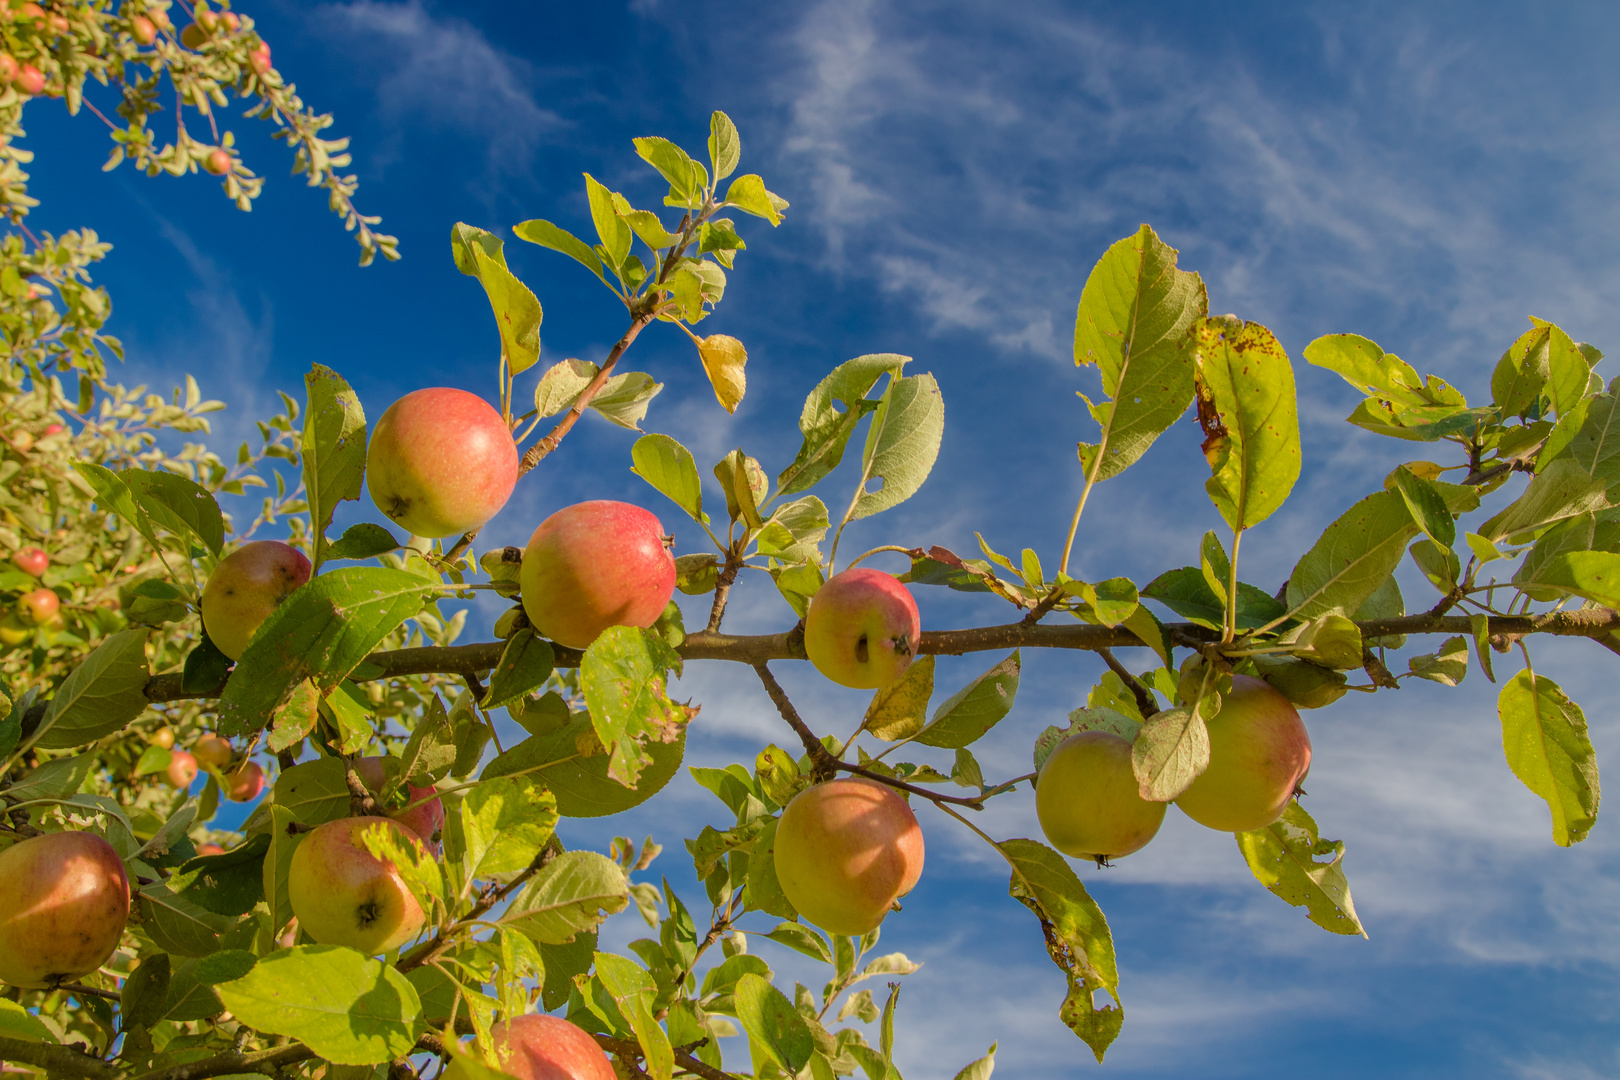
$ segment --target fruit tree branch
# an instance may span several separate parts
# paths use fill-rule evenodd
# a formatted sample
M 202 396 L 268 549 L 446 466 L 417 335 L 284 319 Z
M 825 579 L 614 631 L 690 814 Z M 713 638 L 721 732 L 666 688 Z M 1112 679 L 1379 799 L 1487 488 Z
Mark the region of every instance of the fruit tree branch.
M 48 1076 L 80 1078 L 84 1080 L 124 1080 L 123 1071 L 99 1058 L 72 1047 L 0 1036 L 0 1061 L 31 1065 L 45 1069 Z
M 299 1042 L 266 1050 L 243 1053 L 234 1051 L 193 1062 L 134 1075 L 129 1080 L 206 1080 L 213 1077 L 255 1073 L 267 1076 L 281 1076 L 283 1066 L 317 1058 L 316 1052 Z
M 688 1072 L 709 1080 L 740 1080 L 733 1075 L 716 1069 L 680 1048 L 673 1048 L 674 1061 Z M 636 1041 L 598 1034 L 591 1036 L 601 1048 L 631 1061 L 640 1058 L 642 1054 L 640 1046 Z

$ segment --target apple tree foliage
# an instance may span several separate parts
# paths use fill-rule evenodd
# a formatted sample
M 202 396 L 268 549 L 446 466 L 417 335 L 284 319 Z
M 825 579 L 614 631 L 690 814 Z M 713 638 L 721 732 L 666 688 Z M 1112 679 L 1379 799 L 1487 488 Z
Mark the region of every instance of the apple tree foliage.
M 212 402 L 189 376 L 170 399 L 108 379 L 110 301 L 88 273 L 108 249 L 90 230 L 33 235 L 20 118 L 30 98 L 13 85 L 0 94 L 0 208 L 13 227 L 0 242 L 0 547 L 44 546 L 63 619 L 41 626 L 0 619 L 0 847 L 40 832 L 79 828 L 103 836 L 125 858 L 136 899 L 122 945 L 101 970 L 69 986 L 0 992 L 0 1059 L 45 1075 L 102 1078 L 414 1076 L 441 1056 L 475 1054 L 497 1020 L 539 1009 L 562 1012 L 594 1035 L 626 1076 L 764 1076 L 899 1078 L 893 1055 L 899 984 L 917 965 L 865 937 L 826 935 L 800 920 L 778 885 L 771 856 L 779 811 L 804 786 L 844 771 L 891 784 L 977 833 L 1006 860 L 1010 898 L 1028 909 L 1069 986 L 1055 1013 L 1100 1059 L 1124 1024 L 1121 976 L 1105 916 L 1066 859 L 1037 839 L 988 836 L 972 820 L 989 799 L 1029 799 L 1028 776 L 986 777 L 971 748 L 1014 709 L 1024 648 L 1094 651 L 1102 672 L 1062 730 L 1050 727 L 1032 748 L 1035 766 L 1073 730 L 1106 729 L 1134 740 L 1132 763 L 1144 798 L 1174 800 L 1209 763 L 1206 726 L 1234 672 L 1259 675 L 1305 709 L 1419 678 L 1454 686 L 1474 667 L 1495 682 L 1507 764 L 1549 807 L 1556 844 L 1582 841 L 1598 813 L 1599 777 L 1582 710 L 1530 662 L 1535 635 L 1581 636 L 1620 652 L 1620 399 L 1594 370 L 1602 353 L 1541 319 L 1509 346 L 1475 399 L 1352 333 L 1318 337 L 1302 354 L 1366 394 L 1347 422 L 1413 444 L 1414 457 L 1328 523 L 1279 588 L 1240 577 L 1243 534 L 1282 508 L 1302 468 L 1292 360 L 1266 326 L 1209 312 L 1204 284 L 1147 225 L 1104 251 L 1079 295 L 1073 356 L 1100 371 L 1103 393 L 1076 422 L 1081 495 L 1061 553 L 899 547 L 911 586 L 978 593 L 1006 622 L 923 634 L 922 655 L 896 684 L 878 690 L 850 739 L 810 730 L 767 665 L 804 661 L 799 618 L 833 567 L 843 527 L 904 502 L 927 480 L 945 428 L 941 386 L 906 356 L 877 353 L 836 364 L 805 399 L 796 457 L 765 464 L 737 449 L 704 471 L 687 447 L 656 430 L 657 375 L 622 368 L 641 332 L 683 333 L 727 412 L 745 396 L 747 352 L 738 339 L 697 329 L 721 301 L 737 256 L 789 210 L 757 174 L 740 173 L 740 138 L 721 112 L 697 157 L 664 138 L 635 139 L 663 205 L 647 210 L 586 175 L 589 222 L 518 222 L 512 235 L 573 259 L 624 303 L 626 327 L 600 362 L 540 363 L 541 302 L 507 265 L 502 236 L 455 224 L 452 257 L 487 293 L 500 339 L 494 396 L 532 471 L 588 410 L 624 428 L 630 468 L 710 537 L 714 551 L 678 558 L 678 588 L 713 600 L 706 626 L 689 631 L 674 604 L 653 629 L 613 628 L 581 652 L 542 640 L 515 606 L 489 628 L 468 626 L 465 600 L 481 590 L 517 598 L 518 550 L 480 550 L 476 534 L 429 544 L 367 522 L 330 535 L 335 508 L 363 491 L 368 410 L 338 372 L 317 366 L 252 442 L 223 454 L 206 446 Z M 396 249 L 355 206 L 345 150 L 274 69 L 250 19 L 203 7 L 82 0 L 0 13 L 0 46 L 44 75 L 44 96 L 103 115 L 115 144 L 108 164 L 179 175 L 229 159 L 223 190 L 245 208 L 261 185 L 218 123 L 233 96 L 275 127 L 370 258 Z M 432 783 L 447 804 L 441 861 L 378 838 L 430 919 L 420 941 L 380 958 L 312 943 L 289 929 L 288 866 L 303 833 L 326 821 L 404 803 L 407 787 Z M 664 679 L 688 662 L 719 662 L 760 683 L 784 721 L 782 743 L 725 768 L 688 770 L 718 800 L 713 823 L 684 842 L 705 895 L 682 897 L 648 873 L 660 846 L 617 841 L 604 853 L 570 847 L 568 819 L 616 815 L 655 797 L 677 775 L 700 704 L 671 700 Z M 1204 535 L 1196 561 L 1146 580 L 1081 581 L 1067 571 L 1091 489 L 1121 475 L 1190 410 L 1205 433 L 1206 491 L 1229 531 Z M 197 616 L 200 588 L 222 556 L 249 537 L 285 536 L 313 559 L 316 576 L 275 611 L 234 666 L 207 641 Z M 1337 843 L 1296 803 L 1273 826 L 1235 836 L 1239 852 L 1263 886 L 1330 933 L 1362 934 Z M 197 796 L 165 786 L 164 727 L 185 744 L 216 730 L 274 774 L 273 790 L 237 831 L 213 829 L 224 777 L 213 767 Z M 730 591 L 742 570 L 760 571 L 780 595 L 781 633 L 740 638 L 721 630 Z M 650 929 L 624 956 L 596 948 L 602 920 L 633 907 Z M 982 676 L 935 692 L 934 654 L 993 653 Z M 778 949 L 826 964 L 821 992 L 776 977 Z M 1410 613 L 1392 574 L 1409 557 L 1435 590 Z M 385 756 L 385 790 L 365 794 L 353 761 Z M 0 579 L 7 606 L 41 581 L 9 568 Z M 951 751 L 951 765 L 901 761 L 909 747 Z M 825 483 L 847 456 L 860 465 L 850 491 Z M 1492 516 L 1461 536 L 1456 521 L 1494 497 Z M 493 742 L 499 709 L 525 737 Z M 995 1050 L 958 1075 L 988 1077 Z M 171 88 L 183 110 L 160 116 Z

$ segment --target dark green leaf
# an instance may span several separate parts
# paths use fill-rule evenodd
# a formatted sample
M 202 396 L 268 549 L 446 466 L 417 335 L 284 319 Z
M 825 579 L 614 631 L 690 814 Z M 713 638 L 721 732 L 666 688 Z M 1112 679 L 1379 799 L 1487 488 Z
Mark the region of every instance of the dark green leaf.
M 346 529 L 340 537 L 325 549 L 326 560 L 365 560 L 398 548 L 400 544 L 387 529 L 372 523 L 359 523 Z
M 1456 538 L 1455 521 L 1447 507 L 1444 498 L 1434 484 L 1410 471 L 1406 466 L 1400 466 L 1391 475 L 1394 489 L 1400 493 L 1413 519 L 1432 540 L 1443 548 L 1450 549 Z
M 221 652 L 203 630 L 199 635 L 200 641 L 187 655 L 183 666 L 181 683 L 182 693 L 207 696 L 217 695 L 223 687 L 228 676 L 232 661 Z
M 582 715 L 555 732 L 526 739 L 491 761 L 481 773 L 484 779 L 524 772 L 539 776 L 556 797 L 558 812 L 565 817 L 594 817 L 615 814 L 642 803 L 663 788 L 678 770 L 684 751 L 686 735 L 684 725 L 674 742 L 649 741 L 643 748 L 650 757 L 632 790 L 609 777 L 610 755 L 601 747 L 590 717 Z
M 1211 591 L 1202 568 L 1186 567 L 1165 572 L 1141 589 L 1141 597 L 1156 600 L 1180 615 L 1202 625 L 1215 629 L 1221 628 L 1225 604 Z M 1236 626 L 1240 630 L 1257 628 L 1284 614 L 1285 608 L 1264 590 L 1239 581 L 1239 601 Z
M 125 981 L 120 994 L 120 1010 L 125 1027 L 150 1027 L 162 1018 L 167 1009 L 171 973 L 170 958 L 167 953 L 157 953 L 142 959 Z
M 144 690 L 149 677 L 144 647 L 151 631 L 143 628 L 120 631 L 109 636 L 66 677 L 49 704 L 35 736 L 35 746 L 44 749 L 63 749 L 86 744 L 125 727 L 149 705 Z
M 265 896 L 263 864 L 272 842 L 271 835 L 260 833 L 239 846 L 218 855 L 196 857 L 184 863 L 167 883 L 178 895 L 216 914 L 228 916 L 246 915 Z
M 544 684 L 553 671 L 555 657 L 550 643 L 536 636 L 533 630 L 525 628 L 519 631 L 509 640 L 499 663 L 490 675 L 487 695 L 481 704 L 486 711 L 503 706 L 516 699 L 527 695 Z

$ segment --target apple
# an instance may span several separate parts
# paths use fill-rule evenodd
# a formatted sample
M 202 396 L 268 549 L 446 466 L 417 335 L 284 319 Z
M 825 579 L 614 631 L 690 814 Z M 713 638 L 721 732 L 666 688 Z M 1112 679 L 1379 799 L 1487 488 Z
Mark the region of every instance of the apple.
M 302 552 L 281 541 L 266 540 L 247 543 L 221 561 L 210 576 L 200 597 L 203 622 L 211 641 L 230 659 L 239 660 L 259 626 L 284 599 L 309 580 L 312 565 Z
M 41 588 L 30 591 L 19 598 L 16 612 L 22 623 L 35 625 L 47 623 L 56 617 L 60 604 L 59 596 L 50 589 Z
M 1070 857 L 1103 860 L 1126 856 L 1145 846 L 1157 833 L 1165 816 L 1168 804 L 1142 799 L 1132 765 L 1132 742 L 1112 732 L 1087 731 L 1073 735 L 1055 747 L 1041 767 L 1037 781 L 1036 811 L 1043 832 L 1052 846 Z
M 513 1080 L 615 1080 L 616 1074 L 608 1058 L 592 1037 L 581 1028 L 560 1017 L 544 1014 L 526 1014 L 492 1025 L 490 1033 L 494 1048 L 491 1064 Z M 443 1080 L 468 1080 L 470 1073 L 459 1061 L 454 1061 L 445 1071 Z
M 400 843 L 420 843 L 414 833 L 388 818 L 370 816 L 347 818 L 322 824 L 307 835 L 293 854 L 288 875 L 290 904 L 305 933 L 317 943 L 352 947 L 371 956 L 393 950 L 417 936 L 425 920 L 424 913 L 392 863 L 372 856 L 359 837 L 364 830 L 380 825 L 392 831 Z
M 223 854 L 225 850 L 221 845 L 205 842 L 196 845 L 195 848 L 197 856 L 210 856 Z
M 34 577 L 41 577 L 49 565 L 49 556 L 43 549 L 36 547 L 29 547 L 18 550 L 12 557 L 12 561 L 18 568 Z
M 230 33 L 236 33 L 240 28 L 240 18 L 233 12 L 226 11 L 219 17 L 226 31 Z
M 388 406 L 372 430 L 365 477 L 371 498 L 385 515 L 415 536 L 437 538 L 459 535 L 481 527 L 505 506 L 518 477 L 518 454 L 511 432 L 501 415 L 479 396 L 454 388 L 426 388 L 409 393 Z
M 200 765 L 219 769 L 229 764 L 235 753 L 229 741 L 215 734 L 210 733 L 202 736 L 192 745 L 191 752 Z
M 0 82 L 9 83 L 15 79 L 19 71 L 18 61 L 9 53 L 0 53 Z
M 152 20 L 142 15 L 136 15 L 130 19 L 130 32 L 137 42 L 142 45 L 151 45 L 155 42 L 157 35 L 157 28 Z
M 441 852 L 440 837 L 444 819 L 444 810 L 433 786 L 421 787 L 406 785 L 404 793 L 405 801 L 400 810 L 390 811 L 379 806 L 379 812 L 415 833 L 436 858 Z M 373 794 L 382 791 L 386 784 L 383 759 L 379 757 L 369 757 L 356 760 L 352 765 L 363 783 Z
M 94 834 L 70 831 L 44 834 L 23 840 L 0 852 L 0 981 L 23 987 L 42 987 L 95 972 L 118 947 L 130 910 L 130 888 L 124 864 L 112 846 Z
M 583 650 L 611 625 L 651 627 L 662 614 L 674 590 L 676 570 L 660 521 L 644 508 L 621 502 L 597 500 L 578 503 L 551 514 L 534 532 L 525 548 L 519 574 L 522 603 L 528 618 L 539 633 L 563 645 Z
M 171 750 L 169 763 L 165 771 L 165 775 L 170 785 L 182 791 L 186 791 L 199 774 L 199 766 L 193 754 L 183 750 Z
M 34 439 L 32 434 L 25 430 L 19 430 L 12 433 L 9 437 L 10 444 L 14 450 L 25 454 L 34 446 Z
M 1311 764 L 1311 742 L 1298 712 L 1283 694 L 1258 678 L 1234 674 L 1232 691 L 1224 696 L 1220 710 L 1207 721 L 1211 756 L 1209 766 L 1175 802 L 1187 815 L 1200 824 L 1219 831 L 1240 832 L 1262 828 L 1279 819 Z
M 259 796 L 265 788 L 266 780 L 263 770 L 257 763 L 249 761 L 234 773 L 227 777 L 224 787 L 227 797 L 233 802 L 248 802 Z
M 920 640 L 920 619 L 917 605 L 907 588 L 892 575 L 878 570 L 856 567 L 834 575 L 813 595 L 804 622 L 804 644 L 807 657 L 824 676 L 843 686 L 872 690 L 898 681 L 916 655 Z
M 20 65 L 18 73 L 13 81 L 17 89 L 27 95 L 39 95 L 45 90 L 46 79 L 43 73 L 34 65 L 25 63 Z
M 924 861 L 924 840 L 919 824 L 905 800 L 892 788 L 865 778 L 839 778 L 805 789 L 792 800 L 782 814 L 776 832 L 774 862 L 782 892 L 803 917 L 833 934 L 862 935 L 877 927 L 899 897 L 906 895 L 920 878 Z
M 170 749 L 174 746 L 176 739 L 173 729 L 165 725 L 154 730 L 148 737 L 149 744 L 165 749 Z
M 25 624 L 20 620 L 15 612 L 9 612 L 0 618 L 0 643 L 9 648 L 22 644 L 34 637 L 34 628 Z
M 59 434 L 66 430 L 64 425 L 57 423 L 53 423 L 46 426 L 42 433 L 42 437 L 51 437 Z
M 271 49 L 267 42 L 261 40 L 249 55 L 249 65 L 256 74 L 262 77 L 270 71 L 272 66 L 271 59 Z
M 223 176 L 231 171 L 232 163 L 230 154 L 224 148 L 215 148 L 208 153 L 204 160 L 204 167 L 208 173 L 218 176 Z

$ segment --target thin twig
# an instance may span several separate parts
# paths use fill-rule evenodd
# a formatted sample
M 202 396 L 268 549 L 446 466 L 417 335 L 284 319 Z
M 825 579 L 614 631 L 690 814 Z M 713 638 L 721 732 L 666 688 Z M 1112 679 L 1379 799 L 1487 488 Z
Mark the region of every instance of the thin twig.
M 1160 711 L 1157 701 L 1153 694 L 1141 685 L 1134 675 L 1117 660 L 1108 648 L 1102 647 L 1096 650 L 1107 665 L 1124 683 L 1134 696 L 1139 710 L 1144 720 Z

